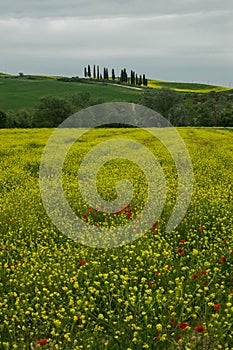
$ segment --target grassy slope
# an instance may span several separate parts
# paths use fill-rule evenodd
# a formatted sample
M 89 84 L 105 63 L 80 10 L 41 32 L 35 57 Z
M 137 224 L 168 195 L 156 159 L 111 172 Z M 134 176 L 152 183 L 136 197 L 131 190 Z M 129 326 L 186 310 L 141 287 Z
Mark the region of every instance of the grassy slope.
M 37 80 L 32 80 L 20 78 L 0 78 L 0 109 L 7 110 L 12 110 L 20 108 L 26 108 L 33 107 L 41 97 L 48 95 L 61 96 L 65 96 L 77 93 L 81 91 L 90 92 L 91 98 L 95 100 L 102 97 L 106 102 L 115 101 L 127 101 L 125 102 L 136 101 L 140 96 L 140 92 L 135 90 L 127 89 L 121 87 L 102 84 L 68 83 L 58 81 L 54 79 L 45 78 L 41 78 Z
M 60 96 L 64 97 L 81 91 L 90 93 L 92 99 L 96 100 L 101 97 L 106 102 L 110 102 L 123 101 L 127 102 L 139 100 L 141 93 L 140 91 L 119 86 L 114 86 L 110 84 L 98 83 L 91 82 L 93 83 L 66 82 L 56 81 L 56 77 L 42 76 L 34 76 L 34 80 L 7 75 L 0 73 L 0 109 L 7 110 L 13 110 L 23 108 L 29 108 L 34 106 L 38 102 L 41 97 L 48 95 Z M 212 91 L 221 92 L 219 91 L 229 90 L 229 88 L 202 84 L 190 83 L 169 82 L 149 79 L 149 83 L 148 86 L 152 88 L 168 88 L 176 91 L 206 93 Z

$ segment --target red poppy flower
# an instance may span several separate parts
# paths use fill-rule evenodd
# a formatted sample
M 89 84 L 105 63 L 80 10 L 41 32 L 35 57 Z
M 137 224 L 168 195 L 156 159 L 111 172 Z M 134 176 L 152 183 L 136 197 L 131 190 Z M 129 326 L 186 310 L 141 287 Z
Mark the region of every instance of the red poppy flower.
M 171 319 L 172 326 L 173 325 L 175 324 L 175 320 L 173 319 Z
M 158 229 L 156 228 L 152 231 L 155 233 L 159 232 L 158 231 Z
M 198 279 L 199 277 L 199 275 L 195 273 L 193 276 L 193 278 Z
M 152 224 L 152 228 L 153 226 L 154 228 L 157 227 L 157 222 L 153 222 Z
M 88 215 L 87 214 L 83 214 L 82 217 L 84 219 L 86 219 Z
M 161 335 L 161 333 L 159 331 L 156 336 L 157 339 L 159 339 Z
M 215 311 L 219 309 L 220 307 L 220 303 L 218 303 L 213 306 Z
M 43 346 L 47 344 L 47 339 L 41 339 L 43 340 L 39 340 L 38 343 L 39 346 Z
M 179 333 L 178 336 L 177 341 L 179 342 L 182 338 L 182 337 Z
M 226 258 L 225 257 L 221 257 L 220 260 L 221 263 L 225 263 L 226 262 Z
M 86 263 L 86 261 L 81 259 L 80 261 L 79 259 L 79 264 L 81 265 L 85 265 Z
M 89 213 L 90 212 L 94 209 L 90 207 L 88 209 Z
M 201 274 L 204 275 L 207 273 L 206 270 L 201 270 Z
M 189 326 L 188 323 L 180 323 L 179 326 L 180 329 L 185 329 Z
M 127 219 L 130 219 L 132 216 L 132 212 L 128 212 L 127 215 Z
M 178 248 L 178 254 L 182 255 L 183 253 L 184 255 L 184 249 L 180 248 Z
M 151 280 L 149 283 L 149 286 L 153 286 L 154 284 L 153 280 L 152 282 Z
M 80 324 L 82 324 L 82 320 L 81 316 L 78 315 L 77 318 L 77 322 Z
M 181 239 L 180 242 L 183 243 L 187 241 L 185 239 Z
M 195 328 L 196 332 L 201 333 L 205 332 L 204 331 L 204 327 L 202 326 L 198 326 Z
M 121 212 L 122 211 L 118 211 L 113 214 L 118 215 L 121 213 Z
M 202 226 L 200 226 L 199 229 L 199 231 L 202 231 L 206 229 Z

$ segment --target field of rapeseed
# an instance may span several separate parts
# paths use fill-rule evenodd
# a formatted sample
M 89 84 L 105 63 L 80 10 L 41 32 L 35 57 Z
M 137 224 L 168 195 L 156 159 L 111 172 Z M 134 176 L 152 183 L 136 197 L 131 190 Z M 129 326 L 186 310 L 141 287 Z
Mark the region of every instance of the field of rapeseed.
M 192 199 L 186 216 L 173 232 L 165 234 L 165 227 L 175 201 L 177 182 L 176 170 L 167 150 L 157 141 L 146 135 L 145 131 L 133 129 L 95 129 L 84 135 L 71 149 L 64 165 L 63 184 L 69 203 L 82 220 L 103 226 L 120 225 L 135 218 L 140 222 L 140 211 L 145 203 L 146 180 L 138 167 L 121 159 L 106 163 L 98 174 L 98 190 L 106 200 L 116 197 L 115 186 L 118 180 L 126 177 L 132 181 L 135 192 L 132 202 L 117 213 L 109 215 L 99 212 L 81 200 L 77 182 L 78 165 L 86 153 L 95 145 L 116 136 L 127 137 L 142 143 L 155 154 L 162 166 L 167 182 L 167 195 L 166 204 L 159 220 L 151 222 L 151 230 L 142 233 L 139 239 L 128 245 L 107 249 L 100 249 L 82 246 L 66 237 L 52 224 L 42 204 L 39 186 L 39 168 L 42 151 L 52 131 L 47 129 L 21 130 L 0 130 L 0 283 L 0 350 L 23 349 L 99 350 L 188 349 L 233 349 L 233 224 L 232 220 L 233 206 L 232 199 L 233 161 L 232 130 L 195 128 L 180 128 L 179 131 L 192 158 L 195 181 Z

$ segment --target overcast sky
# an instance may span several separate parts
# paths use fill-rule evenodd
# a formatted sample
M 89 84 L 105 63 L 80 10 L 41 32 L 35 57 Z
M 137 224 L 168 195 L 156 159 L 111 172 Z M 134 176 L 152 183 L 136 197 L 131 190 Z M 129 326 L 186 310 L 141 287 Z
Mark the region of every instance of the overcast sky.
M 135 69 L 139 74 L 144 73 L 149 77 L 157 79 L 177 81 L 187 81 L 217 83 L 222 85 L 233 86 L 233 0 L 103 0 L 0 0 L 0 72 L 16 73 L 21 72 L 30 74 L 39 73 L 55 75 L 83 76 L 83 66 L 97 64 L 115 69 L 118 75 L 120 68 Z

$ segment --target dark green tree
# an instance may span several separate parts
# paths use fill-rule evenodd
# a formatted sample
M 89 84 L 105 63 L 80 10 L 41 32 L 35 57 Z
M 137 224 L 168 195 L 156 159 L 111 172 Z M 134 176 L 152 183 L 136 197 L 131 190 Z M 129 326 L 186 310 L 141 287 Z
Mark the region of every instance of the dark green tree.
M 67 99 L 58 97 L 51 96 L 47 96 L 42 98 L 41 98 L 39 102 L 36 106 L 34 116 L 34 124 L 38 127 L 56 127 L 70 115 L 72 114 L 73 110 L 71 103 Z
M 124 68 L 123 73 L 123 82 L 127 83 L 128 81 L 128 75 L 126 69 L 127 68 Z
M 113 68 L 112 71 L 112 80 L 115 81 L 115 72 Z
M 141 86 L 143 82 L 142 81 L 142 76 L 141 75 L 139 76 L 138 85 Z
M 100 75 L 99 64 L 97 67 L 97 80 L 100 80 Z
M 109 79 L 108 68 L 105 67 L 103 71 L 103 74 L 104 80 L 108 80 Z
M 85 66 L 84 71 L 84 77 L 87 78 L 87 68 Z
M 145 90 L 145 91 L 143 95 L 142 102 L 143 105 L 152 109 L 156 111 L 166 118 L 170 119 L 171 120 L 172 111 L 181 101 L 181 99 L 180 94 L 172 90 L 163 88 L 165 89 L 161 89 Z
M 5 112 L 0 110 L 0 128 L 5 128 L 6 126 L 7 116 Z
M 120 82 L 123 83 L 124 81 L 124 73 L 122 69 L 121 68 L 120 77 Z
M 130 79 L 131 85 L 135 85 L 135 73 L 132 69 L 131 71 L 131 75 Z
M 93 78 L 96 79 L 96 66 L 94 64 L 93 71 Z
M 143 74 L 142 83 L 145 87 L 146 86 L 148 85 L 148 82 L 146 78 L 145 74 Z
M 88 67 L 88 77 L 91 78 L 91 69 L 89 64 Z
M 72 94 L 69 98 L 70 103 L 71 102 L 73 108 L 73 112 L 76 112 L 81 109 L 87 107 L 91 105 L 90 97 L 90 93 L 85 91 L 81 91 L 77 93 L 73 95 Z

